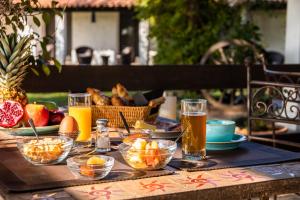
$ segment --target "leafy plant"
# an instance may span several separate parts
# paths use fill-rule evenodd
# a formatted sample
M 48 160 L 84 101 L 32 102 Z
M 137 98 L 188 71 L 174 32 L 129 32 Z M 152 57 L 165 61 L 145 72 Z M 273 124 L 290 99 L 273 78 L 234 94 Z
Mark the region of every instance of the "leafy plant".
M 241 13 L 245 8 L 245 4 L 239 4 L 232 7 L 227 1 L 219 0 L 191 0 L 187 1 L 179 0 L 140 0 L 136 9 L 138 18 L 142 19 L 149 20 L 150 24 L 150 37 L 155 38 L 157 42 L 157 55 L 155 58 L 156 63 L 165 64 L 192 64 L 199 63 L 201 57 L 208 49 L 212 45 L 220 40 L 237 38 L 258 43 L 260 40 L 259 28 L 251 22 L 243 20 Z
M 43 21 L 46 25 L 49 25 L 52 19 L 56 16 L 63 16 L 61 11 L 56 8 L 58 3 L 57 1 L 53 0 L 51 2 L 51 7 L 46 10 L 42 10 L 38 1 L 39 0 L 20 0 L 16 1 L 10 0 L 0 0 L 0 35 L 8 35 L 12 32 L 17 35 L 19 32 L 23 32 L 29 19 L 32 18 L 33 22 L 37 27 L 41 26 Z M 31 70 L 37 75 L 39 75 L 40 68 L 46 75 L 50 74 L 49 64 L 54 64 L 60 72 L 61 70 L 61 65 L 56 58 L 52 57 L 50 53 L 47 49 L 47 45 L 55 42 L 52 35 L 47 35 L 42 37 L 36 32 L 32 32 L 31 38 L 31 42 L 32 46 L 40 47 L 41 51 L 35 56 L 31 55 L 28 60 L 29 64 L 30 62 Z M 38 15 L 42 15 L 42 20 L 38 19 Z

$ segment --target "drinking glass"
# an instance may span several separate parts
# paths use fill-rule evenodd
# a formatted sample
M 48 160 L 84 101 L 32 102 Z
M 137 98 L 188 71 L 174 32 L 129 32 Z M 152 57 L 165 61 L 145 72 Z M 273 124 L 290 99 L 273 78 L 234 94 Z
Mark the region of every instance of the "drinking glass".
M 92 124 L 91 103 L 91 95 L 86 93 L 72 93 L 68 95 L 68 102 L 69 116 L 70 116 L 74 117 L 78 124 L 79 128 L 79 134 L 76 140 L 76 142 L 88 143 L 91 142 L 91 132 Z
M 184 132 L 182 138 L 182 149 L 183 159 L 194 160 L 199 160 L 206 159 L 206 131 L 207 105 L 207 101 L 203 99 L 183 99 L 181 102 L 181 128 Z

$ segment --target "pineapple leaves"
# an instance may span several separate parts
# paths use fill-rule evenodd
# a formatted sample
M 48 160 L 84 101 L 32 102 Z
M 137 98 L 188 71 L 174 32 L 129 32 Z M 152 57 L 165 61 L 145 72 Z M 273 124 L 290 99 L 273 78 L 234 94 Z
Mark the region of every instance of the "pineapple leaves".
M 18 80 L 21 80 L 19 72 L 23 71 L 23 66 L 25 65 L 24 69 L 28 69 L 27 64 L 30 64 L 31 71 L 35 74 L 39 75 L 38 71 L 43 71 L 40 73 L 45 73 L 47 76 L 50 75 L 50 68 L 46 65 L 54 64 L 59 72 L 61 71 L 61 65 L 52 55 L 47 48 L 49 44 L 55 45 L 55 41 L 50 34 L 44 37 L 40 36 L 37 31 L 33 29 L 32 35 L 30 36 L 21 37 L 17 32 L 24 31 L 26 23 L 31 18 L 36 27 L 39 27 L 43 25 L 49 25 L 53 19 L 57 16 L 63 17 L 65 9 L 58 9 L 58 0 L 49 0 L 51 7 L 46 10 L 42 9 L 39 0 L 19 0 L 13 3 L 13 1 L 5 1 L 0 7 L 0 60 L 0 74 L 12 76 L 18 75 Z M 37 55 L 33 55 L 32 48 L 34 46 L 38 47 L 42 46 L 42 50 Z M 11 34 L 12 30 L 14 34 Z
M 17 33 L 13 33 L 8 35 L 1 34 L 0 41 L 0 74 L 1 72 L 0 81 L 0 86 L 11 87 L 19 87 L 21 84 L 27 72 L 29 65 L 29 57 L 31 56 L 30 45 L 32 37 L 30 36 L 21 37 L 19 41 L 17 39 Z
M 10 49 L 13 49 L 16 44 L 17 40 L 16 42 L 16 38 L 14 34 L 10 34 L 12 35 L 9 35 L 10 47 Z
M 13 51 L 17 51 L 17 49 L 20 49 L 23 45 L 23 44 L 27 42 L 25 41 L 29 39 L 25 37 L 22 37 L 20 41 L 18 43 L 13 49 Z
M 11 53 L 12 53 L 10 48 L 9 46 L 9 42 L 7 37 L 4 33 L 3 35 L 2 33 L 0 41 L 1 44 L 6 57 L 10 57 Z
M 5 68 L 8 64 L 7 60 L 5 56 L 5 55 L 0 53 L 0 61 L 3 68 Z
M 10 56 L 9 61 L 10 63 L 14 61 L 17 57 L 18 55 L 19 57 L 19 54 L 21 50 L 22 49 L 16 49 L 18 50 L 14 51 L 12 55 Z
M 7 65 L 6 70 L 8 72 L 10 72 L 15 66 L 16 68 L 16 65 L 20 62 L 21 58 L 19 55 L 18 57 L 15 58 L 17 59 L 15 59 Z
M 4 77 L 6 73 L 5 72 L 1 67 L 0 69 L 1 77 Z
M 39 76 L 39 72 L 35 69 L 34 68 L 30 68 L 33 73 L 37 76 Z
M 4 57 L 5 55 L 5 53 L 3 49 L 1 47 L 0 49 L 0 55 L 1 53 Z

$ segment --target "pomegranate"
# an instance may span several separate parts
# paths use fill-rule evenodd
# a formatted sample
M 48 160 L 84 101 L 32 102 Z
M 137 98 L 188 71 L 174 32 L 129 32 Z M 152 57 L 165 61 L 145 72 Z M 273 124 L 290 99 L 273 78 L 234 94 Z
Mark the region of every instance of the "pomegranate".
M 24 114 L 24 111 L 21 104 L 17 102 L 9 100 L 6 100 L 8 101 L 4 101 L 1 105 L 0 103 L 0 126 L 6 128 L 10 128 L 16 126 L 18 123 L 22 118 Z

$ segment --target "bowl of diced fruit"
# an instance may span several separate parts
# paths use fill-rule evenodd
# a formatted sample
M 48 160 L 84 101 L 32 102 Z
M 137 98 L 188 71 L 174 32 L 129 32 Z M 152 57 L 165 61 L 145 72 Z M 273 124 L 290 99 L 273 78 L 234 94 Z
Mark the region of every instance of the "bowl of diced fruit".
M 71 171 L 78 179 L 87 180 L 98 180 L 103 178 L 107 176 L 111 170 L 114 164 L 114 158 L 109 156 L 99 155 L 78 155 L 80 156 L 75 156 L 67 159 L 67 165 L 68 167 Z
M 129 145 L 124 143 L 119 145 L 119 150 L 127 164 L 133 168 L 139 170 L 155 170 L 163 168 L 170 162 L 176 150 L 177 146 L 176 142 L 169 140 L 150 140 L 139 138 Z
M 19 150 L 25 159 L 31 163 L 35 165 L 46 165 L 57 164 L 61 162 L 67 157 L 70 152 L 73 145 L 73 139 L 63 136 L 47 136 L 45 137 L 41 137 L 38 139 L 30 137 L 31 138 L 26 138 L 18 139 L 17 142 L 17 146 Z

